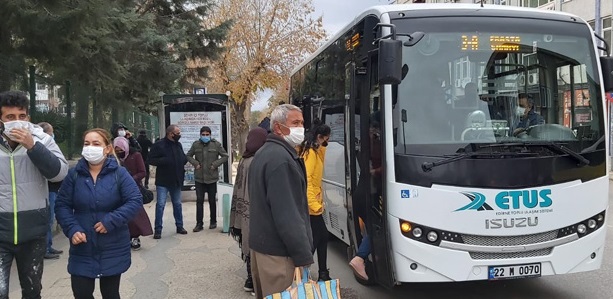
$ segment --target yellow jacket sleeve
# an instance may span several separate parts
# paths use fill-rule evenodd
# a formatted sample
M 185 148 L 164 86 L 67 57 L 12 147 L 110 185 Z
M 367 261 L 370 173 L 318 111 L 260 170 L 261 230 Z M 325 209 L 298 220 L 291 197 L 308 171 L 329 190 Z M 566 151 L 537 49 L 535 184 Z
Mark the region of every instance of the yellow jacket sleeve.
M 323 174 L 323 157 L 313 149 L 311 149 L 305 154 L 304 158 L 307 178 L 307 196 L 309 211 L 309 215 L 321 215 L 323 212 L 323 199 L 321 185 Z

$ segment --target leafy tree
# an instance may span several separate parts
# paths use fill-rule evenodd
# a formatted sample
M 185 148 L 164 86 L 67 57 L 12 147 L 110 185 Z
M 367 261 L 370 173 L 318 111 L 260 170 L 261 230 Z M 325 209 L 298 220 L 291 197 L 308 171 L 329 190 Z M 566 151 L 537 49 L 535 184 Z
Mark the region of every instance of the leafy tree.
M 201 26 L 211 10 L 212 0 L 125 0 L 103 1 L 53 0 L 43 2 L 32 0 L 2 0 L 0 4 L 0 70 L 0 91 L 13 88 L 26 71 L 29 64 L 35 64 L 41 73 L 53 77 L 58 84 L 68 79 L 72 81 L 77 114 L 77 137 L 88 126 L 90 113 L 93 109 L 94 120 L 102 115 L 101 110 L 134 106 L 149 112 L 155 111 L 160 92 L 170 93 L 191 88 L 190 82 L 207 75 L 207 68 L 203 66 L 187 66 L 190 61 L 207 62 L 217 57 L 230 24 L 226 20 L 209 27 Z

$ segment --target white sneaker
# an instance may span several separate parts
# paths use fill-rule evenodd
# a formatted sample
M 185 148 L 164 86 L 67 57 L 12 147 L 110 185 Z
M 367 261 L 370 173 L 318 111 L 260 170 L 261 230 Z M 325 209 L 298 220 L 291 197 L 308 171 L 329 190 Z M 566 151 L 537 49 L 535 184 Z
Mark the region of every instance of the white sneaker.
M 141 249 L 140 239 L 139 238 L 132 238 L 131 241 L 131 248 L 136 251 Z

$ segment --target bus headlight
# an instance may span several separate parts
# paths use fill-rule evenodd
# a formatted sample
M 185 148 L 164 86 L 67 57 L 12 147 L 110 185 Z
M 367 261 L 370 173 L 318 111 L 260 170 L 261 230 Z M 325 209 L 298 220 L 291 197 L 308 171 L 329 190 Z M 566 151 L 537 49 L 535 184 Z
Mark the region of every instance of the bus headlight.
M 438 234 L 434 231 L 430 231 L 427 235 L 427 239 L 431 242 L 436 242 L 438 238 Z
M 588 220 L 588 228 L 593 229 L 595 228 L 597 224 L 596 220 L 592 219 Z
M 420 238 L 422 235 L 422 229 L 418 227 L 416 227 L 413 231 L 413 236 L 416 238 Z
M 409 222 L 402 222 L 401 225 L 401 230 L 403 233 L 407 233 L 407 232 L 411 231 L 411 226 Z
M 580 234 L 584 234 L 587 230 L 586 226 L 583 224 L 579 224 L 577 227 L 577 232 Z
M 575 235 L 581 238 L 599 230 L 605 224 L 606 210 L 601 212 L 581 221 L 569 226 L 562 228 L 558 230 L 557 238 L 562 238 L 571 235 Z

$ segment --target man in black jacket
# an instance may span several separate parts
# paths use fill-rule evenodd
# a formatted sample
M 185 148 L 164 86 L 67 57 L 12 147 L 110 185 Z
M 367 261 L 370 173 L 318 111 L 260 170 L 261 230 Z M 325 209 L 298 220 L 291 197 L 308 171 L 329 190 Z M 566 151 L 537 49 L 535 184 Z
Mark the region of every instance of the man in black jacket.
M 295 267 L 307 266 L 313 263 L 312 248 L 312 239 L 306 193 L 306 176 L 304 162 L 297 154 L 295 149 L 304 139 L 303 117 L 300 109 L 294 105 L 285 104 L 276 107 L 271 114 L 271 132 L 264 146 L 255 155 L 249 171 L 250 217 L 250 239 L 252 275 L 257 299 L 284 290 L 291 285 Z
M 153 145 L 149 154 L 148 160 L 151 165 L 157 166 L 156 173 L 156 185 L 157 197 L 154 239 L 160 239 L 162 230 L 163 214 L 168 193 L 170 193 L 175 221 L 176 228 L 176 232 L 180 234 L 188 234 L 183 226 L 183 222 L 181 196 L 181 189 L 183 185 L 185 172 L 183 166 L 187 163 L 187 159 L 179 140 L 181 136 L 181 131 L 179 127 L 175 125 L 170 125 L 166 130 L 166 137 Z

